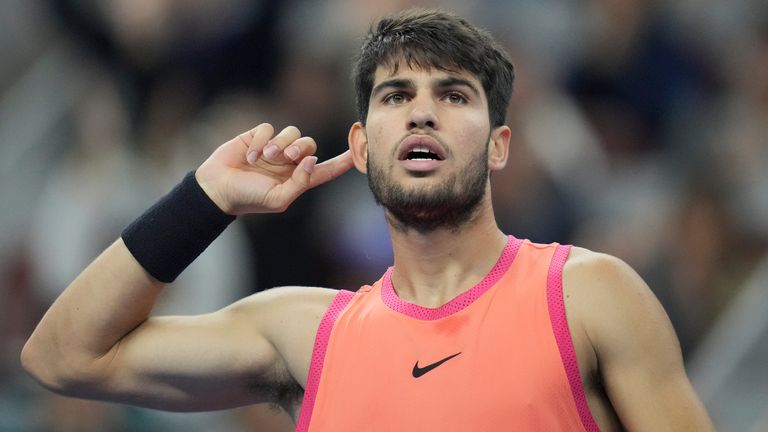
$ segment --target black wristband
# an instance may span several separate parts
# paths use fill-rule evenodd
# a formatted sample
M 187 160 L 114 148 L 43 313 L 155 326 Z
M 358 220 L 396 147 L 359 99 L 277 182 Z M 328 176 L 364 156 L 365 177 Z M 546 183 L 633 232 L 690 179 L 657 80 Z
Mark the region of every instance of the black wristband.
M 160 281 L 167 283 L 171 282 L 215 240 L 236 217 L 225 213 L 210 199 L 197 182 L 193 170 L 172 190 L 126 228 L 121 236 L 129 251 L 147 272 Z

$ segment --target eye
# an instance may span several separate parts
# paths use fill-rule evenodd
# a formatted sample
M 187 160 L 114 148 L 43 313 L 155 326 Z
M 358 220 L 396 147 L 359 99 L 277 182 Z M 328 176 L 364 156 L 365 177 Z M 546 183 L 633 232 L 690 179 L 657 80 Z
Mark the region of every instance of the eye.
M 384 98 L 383 101 L 384 104 L 392 105 L 396 105 L 404 103 L 408 100 L 405 94 L 401 93 L 391 93 Z
M 468 101 L 466 97 L 462 94 L 458 92 L 449 92 L 442 98 L 446 101 L 452 104 L 456 104 L 461 105 L 465 104 Z

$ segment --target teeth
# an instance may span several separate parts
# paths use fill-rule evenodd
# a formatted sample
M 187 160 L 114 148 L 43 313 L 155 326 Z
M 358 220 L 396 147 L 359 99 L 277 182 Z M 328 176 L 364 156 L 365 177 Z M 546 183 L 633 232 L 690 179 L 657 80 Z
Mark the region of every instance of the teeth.
M 409 150 L 405 158 L 409 160 L 425 161 L 434 160 L 440 160 L 436 153 L 433 152 L 429 146 L 423 145 L 416 145 Z

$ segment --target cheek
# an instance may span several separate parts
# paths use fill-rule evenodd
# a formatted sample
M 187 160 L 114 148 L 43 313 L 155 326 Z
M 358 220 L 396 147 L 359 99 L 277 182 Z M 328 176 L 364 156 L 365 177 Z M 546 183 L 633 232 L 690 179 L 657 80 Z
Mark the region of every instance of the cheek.
M 375 124 L 368 123 L 366 129 L 366 135 L 368 143 L 368 154 L 377 153 L 378 148 L 381 141 L 381 137 L 382 129 L 379 125 Z
M 367 149 L 367 159 L 372 161 L 378 165 L 382 165 L 382 159 L 385 152 L 384 143 L 386 143 L 386 139 L 384 136 L 386 129 L 379 124 L 369 122 L 366 127 Z
M 369 144 L 369 152 L 381 153 L 393 139 L 391 132 L 386 132 L 392 130 L 393 128 L 387 126 L 384 122 L 377 121 L 373 121 L 368 123 L 366 128 L 367 132 L 367 137 Z
M 490 134 L 490 126 L 488 121 L 480 118 L 474 120 L 477 121 L 470 122 L 466 122 L 462 128 L 456 134 L 458 142 L 466 144 L 463 147 L 467 149 L 469 154 L 471 152 L 470 157 L 485 148 L 488 144 L 488 138 Z

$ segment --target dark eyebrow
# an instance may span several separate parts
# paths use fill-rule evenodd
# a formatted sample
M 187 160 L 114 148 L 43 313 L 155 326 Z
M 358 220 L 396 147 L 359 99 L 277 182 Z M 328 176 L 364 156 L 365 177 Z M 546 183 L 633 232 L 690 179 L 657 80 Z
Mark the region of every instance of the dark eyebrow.
M 451 77 L 444 78 L 437 81 L 437 88 L 442 88 L 458 86 L 463 86 L 469 88 L 476 96 L 480 96 L 480 92 L 478 88 L 470 81 L 466 79 L 453 76 L 449 76 Z
M 415 88 L 415 84 L 411 79 L 394 78 L 392 79 L 383 81 L 373 88 L 371 94 L 371 99 L 386 89 L 390 88 L 403 90 Z M 470 81 L 460 77 L 451 76 L 440 79 L 435 82 L 435 88 L 443 88 L 461 86 L 468 88 L 477 96 L 481 94 L 478 88 Z
M 390 79 L 380 83 L 374 87 L 371 93 L 371 99 L 386 88 L 403 89 L 412 89 L 416 87 L 412 80 L 406 79 Z

